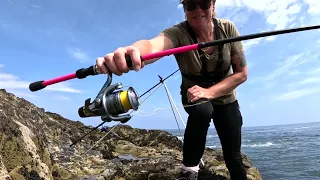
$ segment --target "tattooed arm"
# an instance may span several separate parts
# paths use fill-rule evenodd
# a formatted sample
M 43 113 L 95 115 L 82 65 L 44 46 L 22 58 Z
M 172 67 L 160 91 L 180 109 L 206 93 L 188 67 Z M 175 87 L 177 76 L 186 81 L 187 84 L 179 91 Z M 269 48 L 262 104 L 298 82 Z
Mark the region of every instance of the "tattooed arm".
M 246 81 L 248 73 L 247 64 L 245 55 L 243 45 L 241 41 L 237 42 L 231 43 L 231 63 L 233 71 L 233 74 L 227 77 L 218 83 L 214 85 L 208 89 L 210 91 L 211 97 L 210 99 L 214 99 L 224 95 L 230 92 L 236 88 L 238 86 Z M 230 33 L 233 37 L 236 36 L 240 36 L 240 35 L 237 29 L 234 24 L 230 21 L 228 29 Z

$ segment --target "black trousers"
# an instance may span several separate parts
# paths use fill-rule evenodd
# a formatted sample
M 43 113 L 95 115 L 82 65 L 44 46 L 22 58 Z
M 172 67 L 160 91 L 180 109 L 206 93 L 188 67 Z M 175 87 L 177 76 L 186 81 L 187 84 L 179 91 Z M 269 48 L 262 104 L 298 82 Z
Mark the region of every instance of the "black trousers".
M 199 164 L 205 148 L 207 132 L 212 118 L 217 133 L 220 140 L 223 152 L 224 160 L 231 176 L 231 180 L 242 180 L 247 179 L 240 152 L 241 150 L 241 140 L 242 116 L 239 107 L 238 101 L 233 102 L 233 103 L 225 105 L 214 105 L 210 102 L 208 102 L 193 106 L 189 107 L 185 107 L 185 109 L 188 114 L 188 119 L 186 127 L 184 136 L 183 151 L 183 164 L 188 167 L 189 166 L 195 166 Z M 186 97 L 184 97 L 182 102 L 186 102 Z

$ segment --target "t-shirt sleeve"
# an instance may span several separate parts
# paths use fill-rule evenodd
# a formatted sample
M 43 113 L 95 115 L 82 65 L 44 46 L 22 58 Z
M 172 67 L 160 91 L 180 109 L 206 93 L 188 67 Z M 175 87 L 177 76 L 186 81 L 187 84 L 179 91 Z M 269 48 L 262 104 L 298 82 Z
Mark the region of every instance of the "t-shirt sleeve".
M 231 44 L 231 55 L 234 55 L 240 52 L 241 51 L 243 51 L 243 45 L 242 41 L 237 41 L 232 43 Z M 233 22 L 231 21 L 229 21 L 229 33 L 231 37 L 235 37 L 240 36 L 240 34 L 237 28 Z
M 176 25 L 173 26 L 163 30 L 161 33 L 165 35 L 164 36 L 171 40 L 174 48 L 179 47 L 180 45 L 180 41 L 179 37 L 181 33 L 181 29 Z

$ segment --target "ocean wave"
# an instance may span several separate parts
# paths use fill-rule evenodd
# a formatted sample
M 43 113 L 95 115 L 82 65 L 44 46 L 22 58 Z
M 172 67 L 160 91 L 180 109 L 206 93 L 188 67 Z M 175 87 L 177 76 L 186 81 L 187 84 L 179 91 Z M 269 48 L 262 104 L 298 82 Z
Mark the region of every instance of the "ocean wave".
M 217 138 L 219 136 L 215 135 L 208 135 L 207 138 L 209 140 L 213 138 Z M 183 136 L 176 136 L 179 140 L 183 140 Z
M 273 146 L 277 146 L 280 144 L 275 144 L 272 142 L 265 142 L 267 143 L 262 143 L 248 144 L 243 144 L 242 147 L 268 147 Z
M 307 129 L 311 129 L 309 128 L 316 129 L 320 127 L 320 126 L 303 126 L 301 127 L 293 128 L 293 130 Z
M 216 135 L 209 134 L 208 136 L 207 134 L 207 138 L 214 138 L 219 136 L 215 134 Z

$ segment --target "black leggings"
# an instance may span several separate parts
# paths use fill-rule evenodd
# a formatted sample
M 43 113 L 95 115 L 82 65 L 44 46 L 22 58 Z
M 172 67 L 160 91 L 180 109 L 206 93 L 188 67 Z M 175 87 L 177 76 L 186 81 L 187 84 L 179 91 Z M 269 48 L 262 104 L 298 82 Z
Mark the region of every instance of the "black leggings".
M 238 101 L 225 105 L 214 105 L 210 102 L 202 103 L 203 104 L 187 107 L 184 108 L 189 115 L 185 132 L 184 136 L 183 151 L 183 164 L 186 166 L 194 166 L 198 165 L 203 154 L 206 142 L 206 138 L 211 119 L 213 119 L 213 122 L 221 143 L 223 152 L 224 160 L 229 171 L 231 176 L 231 180 L 241 180 L 246 179 L 246 173 L 243 165 L 240 151 L 241 147 L 241 137 L 242 117 L 241 113 L 239 109 Z

